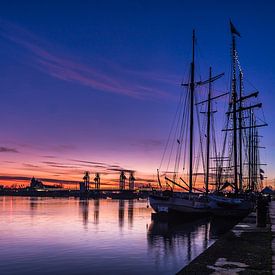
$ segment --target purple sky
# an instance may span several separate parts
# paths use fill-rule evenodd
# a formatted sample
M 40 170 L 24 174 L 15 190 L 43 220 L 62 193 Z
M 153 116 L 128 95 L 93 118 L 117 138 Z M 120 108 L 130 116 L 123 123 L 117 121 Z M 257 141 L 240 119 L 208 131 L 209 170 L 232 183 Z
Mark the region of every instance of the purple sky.
M 271 180 L 274 176 L 274 153 L 273 120 L 275 116 L 274 99 L 274 70 L 275 4 L 271 1 L 242 1 L 197 1 L 193 3 L 189 1 L 79 1 L 48 1 L 42 4 L 35 1 L 10 1 L 1 4 L 0 19 L 0 121 L 1 125 L 0 146 L 1 176 L 5 183 L 12 182 L 12 178 L 33 176 L 59 180 L 80 180 L 84 169 L 106 173 L 106 182 L 115 179 L 120 168 L 135 170 L 139 178 L 152 177 L 159 165 L 181 89 L 180 84 L 188 72 L 191 52 L 191 30 L 196 27 L 198 38 L 200 70 L 198 75 L 206 78 L 208 66 L 213 65 L 215 72 L 230 72 L 230 37 L 228 22 L 230 17 L 243 36 L 238 41 L 240 59 L 247 78 L 247 92 L 254 91 L 254 85 L 260 92 L 269 128 L 263 129 L 262 145 L 266 146 L 262 160 L 268 164 L 266 172 Z M 218 85 L 222 91 L 227 87 L 228 76 Z

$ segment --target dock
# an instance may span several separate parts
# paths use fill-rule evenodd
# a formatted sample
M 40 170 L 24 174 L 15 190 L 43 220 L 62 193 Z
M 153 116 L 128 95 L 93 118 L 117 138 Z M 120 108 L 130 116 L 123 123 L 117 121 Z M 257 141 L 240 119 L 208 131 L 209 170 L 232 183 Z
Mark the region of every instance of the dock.
M 132 199 L 145 199 L 149 196 L 150 192 L 141 191 L 137 190 L 123 190 L 112 188 L 114 189 L 92 189 L 85 191 L 87 192 L 82 192 L 78 190 L 58 189 L 47 190 L 47 189 L 43 190 L 29 189 L 26 188 L 22 189 L 6 189 L 0 190 L 0 196 L 16 196 L 39 197 L 73 197 L 83 199 L 97 199 L 101 198 L 104 199 L 108 198 L 115 199 L 123 199 L 127 200 Z
M 275 200 L 269 203 L 269 219 L 266 227 L 257 227 L 256 222 L 256 213 L 252 213 L 245 218 L 228 232 L 224 235 L 211 246 L 180 271 L 177 273 L 178 275 L 189 274 L 271 274 L 275 274 Z

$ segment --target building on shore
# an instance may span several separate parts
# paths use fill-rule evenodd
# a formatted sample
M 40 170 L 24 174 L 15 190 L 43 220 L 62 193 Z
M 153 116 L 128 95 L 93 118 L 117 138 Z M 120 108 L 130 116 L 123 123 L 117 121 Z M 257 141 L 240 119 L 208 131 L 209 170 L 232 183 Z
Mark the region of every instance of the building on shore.
M 30 189 L 37 190 L 44 190 L 57 189 L 62 187 L 59 185 L 49 185 L 43 184 L 43 182 L 42 181 L 37 179 L 33 177 L 30 182 Z

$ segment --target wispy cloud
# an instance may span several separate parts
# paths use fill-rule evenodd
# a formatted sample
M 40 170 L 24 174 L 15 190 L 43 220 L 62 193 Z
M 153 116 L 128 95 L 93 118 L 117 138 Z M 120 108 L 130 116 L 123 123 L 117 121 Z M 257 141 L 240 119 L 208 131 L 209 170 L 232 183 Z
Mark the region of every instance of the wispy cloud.
M 50 146 L 51 148 L 49 149 L 55 150 L 53 151 L 61 153 L 71 151 L 76 149 L 76 145 L 72 144 L 57 144 L 59 145 Z
M 128 169 L 123 167 L 119 165 L 106 163 L 102 162 L 98 162 L 82 160 L 75 159 L 71 159 L 69 160 L 77 163 L 83 166 L 87 166 L 84 164 L 88 164 L 88 167 L 97 169 L 97 168 L 101 170 L 103 172 L 107 173 L 112 174 L 112 172 L 118 172 L 122 171 L 122 170 L 126 172 L 131 172 L 135 170 Z
M 57 156 L 49 155 L 44 155 L 41 157 L 49 159 L 55 159 L 56 157 Z
M 23 166 L 29 168 L 39 168 L 39 166 L 37 165 L 27 163 L 23 163 Z
M 0 149 L 0 153 L 19 153 L 19 151 L 17 149 L 8 147 L 1 146 Z
M 47 161 L 43 161 L 42 163 L 47 165 L 51 167 L 57 168 L 68 169 L 78 169 L 79 167 L 79 166 L 67 164 L 62 163 L 58 162 Z
M 97 165 L 106 165 L 106 163 L 102 162 L 89 161 L 85 160 L 73 159 L 68 159 L 71 161 L 75 162 L 88 164 Z
M 53 77 L 69 82 L 73 82 L 90 88 L 94 91 L 108 92 L 140 99 L 167 98 L 172 98 L 173 96 L 166 91 L 159 88 L 161 83 L 169 84 L 174 83 L 173 85 L 176 86 L 175 77 L 167 77 L 164 73 L 163 75 L 155 73 L 146 72 L 138 72 L 120 67 L 115 64 L 110 64 L 110 61 L 106 62 L 107 70 L 103 71 L 98 69 L 96 66 L 92 67 L 82 63 L 74 61 L 74 58 L 62 56 L 51 49 L 52 47 L 41 41 L 41 39 L 25 29 L 0 19 L 0 35 L 4 38 L 28 50 L 34 62 L 32 64 L 39 70 Z M 140 83 L 148 83 L 147 85 Z
M 47 182 L 58 184 L 77 184 L 80 182 L 76 181 L 66 180 L 62 180 L 51 178 L 40 178 L 40 180 Z M 31 179 L 30 177 L 22 176 L 0 176 L 0 180 L 13 181 L 30 181 Z
M 164 140 L 156 139 L 140 139 L 135 141 L 134 141 L 130 144 L 133 146 L 138 147 L 146 151 L 146 152 L 156 150 L 160 150 L 158 149 L 162 148 L 164 142 L 162 141 Z

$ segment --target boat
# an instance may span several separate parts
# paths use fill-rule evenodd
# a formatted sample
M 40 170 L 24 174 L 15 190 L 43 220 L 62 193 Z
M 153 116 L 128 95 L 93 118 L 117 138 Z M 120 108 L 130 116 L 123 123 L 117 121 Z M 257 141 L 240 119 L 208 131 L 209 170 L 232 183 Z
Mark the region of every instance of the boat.
M 167 190 L 162 192 L 162 191 L 154 193 L 149 196 L 149 201 L 151 206 L 155 212 L 177 213 L 181 213 L 186 215 L 197 215 L 206 214 L 209 212 L 208 201 L 206 197 L 201 194 L 197 193 L 177 192 L 170 192 Z
M 231 87 L 230 100 L 226 117 L 225 129 L 223 129 L 224 134 L 224 145 L 222 149 L 222 154 L 217 160 L 217 165 L 216 170 L 217 176 L 215 193 L 208 195 L 210 211 L 213 215 L 220 216 L 245 216 L 254 209 L 257 193 L 262 185 L 263 175 L 264 171 L 260 168 L 261 166 L 259 154 L 259 141 L 258 128 L 263 127 L 268 125 L 262 119 L 260 124 L 256 119 L 256 109 L 261 109 L 262 105 L 260 102 L 251 102 L 252 99 L 258 99 L 258 91 L 247 94 L 244 94 L 244 73 L 239 58 L 236 45 L 236 41 L 240 34 L 230 20 L 230 28 L 232 41 L 231 54 Z M 232 192 L 224 192 L 229 187 Z M 232 133 L 231 138 L 227 133 Z
M 196 138 L 194 134 L 195 118 L 194 120 L 195 110 L 195 90 L 198 85 L 202 85 L 209 84 L 210 90 L 211 92 L 211 83 L 224 75 L 222 74 L 212 77 L 211 70 L 209 77 L 206 81 L 196 81 L 195 76 L 195 43 L 196 39 L 195 34 L 195 30 L 193 30 L 192 41 L 192 60 L 190 66 L 190 78 L 188 82 L 181 85 L 187 89 L 184 99 L 180 98 L 180 104 L 184 105 L 186 109 L 182 108 L 179 114 L 181 121 L 178 125 L 182 125 L 177 133 L 178 137 L 173 140 L 177 147 L 175 155 L 175 164 L 173 174 L 173 179 L 166 175 L 169 173 L 164 173 L 166 184 L 166 190 L 163 190 L 163 185 L 160 180 L 159 169 L 157 170 L 158 174 L 158 181 L 160 189 L 156 191 L 149 196 L 149 203 L 156 213 L 157 212 L 178 213 L 186 215 L 199 216 L 208 214 L 210 210 L 208 197 L 203 194 L 208 192 L 208 185 L 206 182 L 205 191 L 194 187 L 195 179 L 197 172 L 193 170 L 195 162 L 194 160 L 195 144 Z M 188 179 L 188 184 L 179 174 L 179 168 L 182 155 L 186 156 L 188 152 L 189 158 L 182 160 L 184 167 L 188 161 L 189 168 Z M 176 186 L 185 192 L 175 192 L 174 187 Z M 188 144 L 189 149 L 182 150 L 183 144 Z M 186 127 L 183 127 L 184 123 Z
M 233 198 L 228 197 L 224 195 L 225 194 L 221 195 L 210 194 L 209 197 L 209 203 L 210 211 L 214 216 L 229 217 L 242 217 L 248 215 L 254 208 L 255 204 L 255 200 L 254 200 L 250 197 L 246 198 L 246 197 L 241 198 L 240 196 L 237 196 Z
M 182 120 L 179 125 L 189 125 L 188 134 L 184 132 L 182 126 L 173 141 L 178 149 L 176 153 L 174 171 L 163 173 L 166 183 L 166 187 L 161 183 L 159 169 L 157 171 L 159 188 L 149 196 L 149 202 L 155 212 L 175 212 L 187 215 L 202 215 L 211 214 L 216 216 L 233 217 L 245 216 L 254 209 L 257 192 L 263 179 L 264 171 L 260 168 L 259 155 L 259 141 L 258 128 L 268 125 L 264 122 L 261 124 L 257 123 L 255 109 L 263 107 L 261 103 L 254 104 L 250 100 L 258 97 L 259 91 L 248 94 L 244 94 L 243 73 L 238 57 L 236 46 L 236 38 L 240 34 L 230 20 L 230 27 L 232 39 L 231 58 L 232 56 L 231 91 L 216 96 L 212 96 L 212 83 L 222 77 L 224 73 L 212 77 L 212 67 L 209 68 L 209 78 L 204 81 L 195 81 L 195 31 L 193 31 L 192 44 L 192 57 L 190 73 L 190 82 L 181 85 L 186 87 L 189 92 L 187 99 L 180 101 L 187 106 L 188 119 L 182 112 Z M 195 179 L 199 172 L 192 170 L 195 164 L 194 157 L 194 107 L 206 103 L 207 107 L 205 112 L 207 120 L 206 133 L 200 133 L 201 154 L 204 182 L 204 187 L 200 189 L 194 187 Z M 213 117 L 214 113 L 211 102 L 227 94 L 229 100 L 228 109 L 225 115 L 226 121 L 226 128 L 221 130 L 224 134 L 223 145 L 219 154 L 216 147 L 211 153 L 210 144 L 215 143 L 215 134 L 211 130 L 214 122 Z M 189 160 L 183 159 L 184 165 L 187 161 L 189 166 L 188 181 L 177 175 L 180 164 L 180 159 L 182 155 L 186 156 L 186 151 L 189 155 Z M 208 95 L 206 100 L 195 103 L 195 88 L 208 83 Z M 202 145 L 201 135 L 205 136 L 205 150 Z M 174 186 L 176 186 L 185 192 L 175 192 Z M 211 159 L 215 161 L 215 167 L 210 167 Z M 168 176 L 170 172 L 174 175 L 172 179 Z M 210 174 L 214 181 L 210 184 Z M 170 164 L 171 153 L 168 160 Z M 181 152 L 184 146 L 185 152 Z M 231 138 L 228 133 L 232 133 Z

